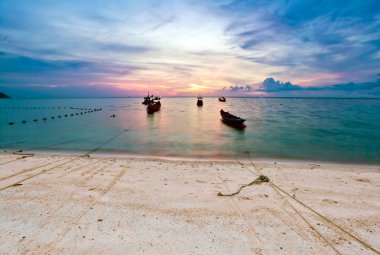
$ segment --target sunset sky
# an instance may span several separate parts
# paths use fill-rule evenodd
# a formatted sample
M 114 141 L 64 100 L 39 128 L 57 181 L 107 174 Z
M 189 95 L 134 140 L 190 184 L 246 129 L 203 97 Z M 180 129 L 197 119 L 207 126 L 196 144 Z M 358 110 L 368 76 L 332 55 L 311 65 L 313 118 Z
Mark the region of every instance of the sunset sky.
M 379 0 L 323 1 L 287 1 L 177 0 L 160 1 L 146 0 L 135 1 L 71 0 L 60 1 L 44 0 L 0 0 L 0 90 L 16 97 L 130 96 L 141 96 L 149 91 L 166 96 L 216 95 L 235 96 L 347 96 L 380 97 L 380 4 Z

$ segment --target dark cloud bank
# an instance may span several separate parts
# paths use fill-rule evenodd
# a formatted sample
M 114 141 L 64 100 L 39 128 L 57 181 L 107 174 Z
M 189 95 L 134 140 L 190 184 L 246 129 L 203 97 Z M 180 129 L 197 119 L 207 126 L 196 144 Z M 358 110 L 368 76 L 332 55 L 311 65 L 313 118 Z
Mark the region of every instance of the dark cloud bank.
M 232 85 L 228 87 L 223 88 L 223 90 L 227 90 L 233 93 L 236 92 L 244 93 L 249 92 L 265 92 L 270 95 L 277 96 L 333 96 L 372 97 L 380 97 L 380 78 L 372 82 L 355 83 L 353 82 L 341 84 L 336 84 L 320 86 L 305 87 L 298 85 L 293 84 L 290 82 L 284 82 L 274 79 L 270 77 L 265 79 L 262 83 L 255 86 L 253 85 L 246 85 L 242 86 L 236 85 Z

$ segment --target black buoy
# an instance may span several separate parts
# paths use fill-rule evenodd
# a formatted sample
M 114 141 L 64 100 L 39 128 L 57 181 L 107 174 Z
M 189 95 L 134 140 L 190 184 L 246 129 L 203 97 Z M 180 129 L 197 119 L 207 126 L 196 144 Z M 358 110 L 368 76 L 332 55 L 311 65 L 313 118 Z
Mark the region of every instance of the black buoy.
M 43 118 L 43 121 L 46 121 L 47 119 L 48 118 Z
M 109 117 L 114 118 L 117 116 L 114 114 Z
M 55 119 L 54 115 L 52 118 L 51 116 L 51 119 Z
M 39 120 L 35 119 L 32 121 L 36 122 Z
M 14 122 L 10 122 L 7 124 L 11 125 L 14 125 Z
M 28 121 L 23 120 L 22 123 L 24 124 Z
M 77 113 L 74 115 L 78 115 L 78 113 Z
M 65 113 L 64 117 L 68 117 L 67 113 L 66 115 Z
M 61 115 L 59 115 L 58 118 L 61 118 Z
M 74 116 L 74 114 L 70 114 L 70 116 Z

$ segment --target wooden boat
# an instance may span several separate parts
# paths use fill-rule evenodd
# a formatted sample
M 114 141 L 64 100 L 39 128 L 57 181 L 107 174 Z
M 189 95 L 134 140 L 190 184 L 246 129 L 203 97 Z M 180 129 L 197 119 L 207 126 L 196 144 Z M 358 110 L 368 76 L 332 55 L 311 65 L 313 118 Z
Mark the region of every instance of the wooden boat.
M 145 98 L 144 96 L 144 102 L 143 100 L 142 104 L 147 105 L 148 105 L 154 102 L 153 98 L 148 94 Z
M 155 112 L 160 110 L 161 105 L 160 101 L 158 101 L 154 103 L 150 103 L 147 108 L 147 113 L 149 114 L 153 114 Z
M 241 128 L 244 127 L 245 127 L 245 125 L 244 123 L 246 120 L 237 116 L 231 114 L 227 112 L 223 111 L 223 109 L 220 110 L 222 111 L 220 111 L 223 122 L 228 125 Z
M 226 98 L 224 97 L 220 97 L 217 99 L 221 102 L 226 102 Z
M 197 99 L 197 106 L 203 106 L 203 99 L 200 95 Z

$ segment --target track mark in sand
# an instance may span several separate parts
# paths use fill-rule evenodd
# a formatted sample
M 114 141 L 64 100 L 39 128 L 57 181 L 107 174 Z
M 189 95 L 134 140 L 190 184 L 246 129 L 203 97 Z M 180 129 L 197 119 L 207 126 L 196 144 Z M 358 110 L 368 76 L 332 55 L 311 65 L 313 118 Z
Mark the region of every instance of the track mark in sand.
M 90 176 L 88 176 L 78 183 L 81 185 L 87 182 L 88 180 L 93 179 L 93 177 L 99 174 L 104 172 L 104 170 L 110 165 L 105 165 L 107 166 L 103 166 L 98 169 L 96 169 L 92 172 L 88 175 Z
M 244 215 L 242 211 L 238 206 L 235 200 L 235 197 L 229 196 L 228 197 L 228 198 L 232 206 L 234 207 L 238 214 L 240 218 L 244 221 L 246 226 L 248 226 L 248 230 L 250 235 L 255 241 L 256 245 L 255 245 L 250 242 L 250 246 L 251 250 L 254 254 L 262 254 L 262 249 L 258 248 L 258 244 L 263 243 L 263 240 L 261 240 L 257 233 L 252 225 L 248 223 L 248 221 Z M 228 191 L 229 189 L 228 185 L 224 182 L 220 175 L 218 167 L 216 170 L 216 175 L 222 184 Z
M 57 217 L 59 212 L 61 212 L 61 209 L 65 207 L 65 205 L 63 202 L 62 204 L 55 209 L 54 208 L 55 213 L 49 215 L 49 218 L 55 218 Z M 44 230 L 45 226 L 49 223 L 49 221 L 45 221 L 45 222 L 39 225 L 39 229 L 32 234 L 32 236 L 36 237 L 40 232 Z M 28 245 L 32 245 L 33 241 L 33 239 L 23 244 L 24 247 L 28 247 Z M 66 210 L 69 215 L 71 211 L 71 210 L 77 206 L 78 205 L 74 204 L 67 210 Z M 95 163 L 93 162 L 91 163 L 74 169 L 78 170 L 83 167 L 87 167 L 89 165 Z M 88 181 L 95 178 L 87 178 L 86 181 L 82 181 L 79 183 L 84 184 Z M 78 190 L 76 190 L 67 195 L 67 197 L 71 197 L 74 193 L 78 192 Z M 90 191 L 97 190 L 102 190 L 101 188 L 95 187 L 97 188 L 93 188 L 89 189 Z M 104 168 L 103 166 L 102 170 Z M 85 187 L 80 187 L 83 188 Z
M 291 195 L 272 181 L 268 182 L 272 188 L 282 197 L 289 203 L 293 210 L 295 210 L 298 215 L 323 239 L 337 254 L 340 254 L 338 250 L 313 226 L 307 220 L 300 212 L 295 209 L 285 197 L 286 196 L 298 203 L 300 205 L 312 212 L 317 216 L 322 219 L 329 224 L 335 228 L 335 234 L 339 235 L 337 230 L 339 230 L 354 240 L 362 246 L 371 251 L 375 253 L 380 255 L 380 250 L 378 250 L 369 244 L 364 240 L 363 240 L 342 227 L 338 225 L 333 221 L 326 217 L 322 215 L 298 199 Z M 258 174 L 248 168 L 246 168 L 248 171 L 257 176 L 262 174 L 260 170 L 263 168 L 259 169 L 255 165 L 251 160 L 251 163 L 254 169 Z
M 58 239 L 47 244 L 48 250 L 37 253 L 49 254 L 55 249 L 54 244 L 56 244 L 60 242 L 72 228 L 74 225 L 78 223 L 80 219 L 88 213 L 91 209 L 91 208 L 95 206 L 104 195 L 106 195 L 125 174 L 126 170 L 127 169 L 123 167 L 117 176 L 103 189 L 101 191 L 98 195 L 92 202 L 89 206 L 88 206 L 81 212 L 74 217 L 70 222 L 63 230 L 61 235 Z
M 95 160 L 95 161 L 82 166 L 76 167 L 66 172 L 65 172 L 58 176 L 58 178 L 60 178 L 64 176 L 80 169 L 84 167 L 87 167 L 93 164 L 95 164 L 101 161 L 102 160 Z
M 18 158 L 5 162 L 0 163 L 0 165 L 3 165 L 16 161 L 30 157 L 34 156 L 32 155 L 25 155 L 23 156 Z
M 15 173 L 7 176 L 5 177 L 0 178 L 0 181 L 6 180 L 7 179 L 12 178 L 21 174 L 22 174 L 36 170 L 36 169 L 48 166 L 58 162 L 59 161 L 54 161 L 56 162 L 52 162 L 38 166 L 37 166 L 30 168 L 25 169 Z
M 45 169 L 40 172 L 29 176 L 9 185 L 0 188 L 0 191 L 2 191 L 11 187 L 13 187 L 20 183 L 33 178 L 42 174 L 46 173 L 55 168 L 61 167 L 62 166 L 66 164 L 76 160 L 80 158 L 80 156 L 78 157 L 76 157 L 62 163 L 47 169 Z

